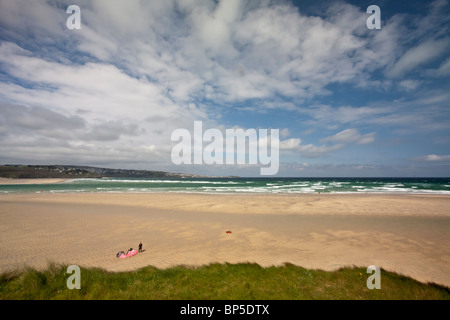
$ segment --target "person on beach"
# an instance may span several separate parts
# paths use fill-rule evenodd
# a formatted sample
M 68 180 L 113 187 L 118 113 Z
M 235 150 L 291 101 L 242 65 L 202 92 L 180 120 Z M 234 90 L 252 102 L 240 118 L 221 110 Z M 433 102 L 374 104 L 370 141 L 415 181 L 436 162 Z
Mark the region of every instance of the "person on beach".
M 140 242 L 138 248 L 138 252 L 142 252 L 142 242 Z

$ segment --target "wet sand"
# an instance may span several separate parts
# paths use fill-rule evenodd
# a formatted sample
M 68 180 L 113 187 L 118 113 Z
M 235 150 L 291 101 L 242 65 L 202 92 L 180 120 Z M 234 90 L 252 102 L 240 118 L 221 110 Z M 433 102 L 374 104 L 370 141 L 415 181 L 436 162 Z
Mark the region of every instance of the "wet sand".
M 40 178 L 20 179 L 13 179 L 0 177 L 0 185 L 7 185 L 28 184 L 50 184 L 64 182 L 69 180 L 71 179 L 57 178 Z

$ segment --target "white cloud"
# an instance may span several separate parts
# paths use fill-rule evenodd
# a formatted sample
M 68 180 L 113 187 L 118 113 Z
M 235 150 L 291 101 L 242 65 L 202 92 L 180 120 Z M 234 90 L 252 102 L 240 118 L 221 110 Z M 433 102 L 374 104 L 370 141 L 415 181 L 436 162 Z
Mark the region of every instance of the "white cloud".
M 288 3 L 225 1 L 216 4 L 212 1 L 97 1 L 81 1 L 83 27 L 80 31 L 70 32 L 61 27 L 67 15 L 64 11 L 43 3 L 31 6 L 19 1 L 2 6 L 4 19 L 2 23 L 9 29 L 18 31 L 24 29 L 19 20 L 37 24 L 27 32 L 42 32 L 50 30 L 55 38 L 53 46 L 57 48 L 57 42 L 67 43 L 73 53 L 87 53 L 107 64 L 112 64 L 119 70 L 137 78 L 146 77 L 159 86 L 159 90 L 177 103 L 195 102 L 199 95 L 214 101 L 244 101 L 248 99 L 265 99 L 280 95 L 289 98 L 310 98 L 328 93 L 325 86 L 334 82 L 348 82 L 365 87 L 376 84 L 370 78 L 370 71 L 391 65 L 399 51 L 398 40 L 402 33 L 400 17 L 393 18 L 378 32 L 370 33 L 364 27 L 367 16 L 364 11 L 353 5 L 337 2 L 332 4 L 327 10 L 326 18 L 304 15 Z M 398 74 L 439 54 L 444 46 L 444 40 L 437 41 L 431 40 L 405 54 L 389 72 Z M 7 18 L 19 12 L 19 17 L 14 20 Z M 274 105 L 267 103 L 261 107 Z M 34 9 L 39 13 L 39 20 Z
M 312 126 L 325 127 L 336 129 L 342 125 L 355 124 L 359 125 L 369 123 L 374 119 L 390 114 L 394 113 L 395 109 L 388 105 L 379 105 L 355 107 L 353 106 L 345 106 L 333 107 L 329 105 L 319 104 L 321 105 L 313 105 L 308 108 L 305 108 L 299 111 L 311 117 L 307 124 Z
M 329 153 L 340 149 L 344 147 L 345 145 L 341 143 L 329 146 L 326 145 L 318 146 L 311 144 L 303 145 L 301 139 L 297 138 L 292 138 L 290 139 L 280 141 L 280 147 L 279 145 L 281 151 L 290 152 L 300 153 L 300 155 L 309 158 L 313 158 L 322 156 Z
M 283 128 L 285 129 L 281 129 L 280 132 L 280 136 L 281 138 L 285 138 L 289 136 L 290 134 L 289 129 L 287 128 Z
M 292 138 L 280 141 L 280 150 L 286 152 L 296 152 L 301 154 L 302 156 L 312 158 L 319 157 L 333 152 L 343 148 L 349 144 L 353 143 L 356 144 L 367 144 L 375 141 L 375 134 L 374 132 L 363 135 L 361 135 L 357 129 L 347 129 L 337 133 L 334 135 L 321 139 L 321 142 L 325 143 L 332 142 L 331 146 L 326 144 L 318 146 L 313 144 L 302 144 L 302 140 L 299 138 Z
M 344 130 L 339 132 L 332 136 L 327 137 L 321 140 L 323 142 L 331 142 L 342 143 L 349 144 L 347 143 L 367 144 L 372 142 L 375 141 L 375 134 L 374 132 L 363 135 L 361 135 L 357 129 L 346 129 Z
M 430 154 L 423 156 L 417 157 L 413 160 L 419 161 L 434 162 L 446 161 L 444 162 L 446 162 L 450 161 L 450 155 L 442 155 Z
M 162 85 L 172 98 L 178 101 L 185 101 L 200 93 L 205 94 L 211 100 L 241 101 L 267 98 L 279 94 L 291 98 L 311 97 L 327 93 L 325 86 L 332 82 L 355 82 L 366 77 L 365 70 L 372 68 L 377 59 L 368 39 L 358 24 L 365 25 L 365 14 L 354 6 L 336 4 L 330 13 L 331 21 L 316 17 L 304 16 L 288 3 L 271 5 L 263 2 L 255 3 L 236 1 L 221 2 L 217 5 L 209 1 L 191 3 L 173 2 L 163 6 L 158 2 L 152 2 L 136 10 L 134 1 L 128 8 L 108 4 L 104 13 L 101 7 L 102 2 L 97 1 L 86 9 L 87 33 L 80 32 L 81 40 L 77 48 L 100 58 L 121 65 L 134 75 L 146 75 Z
M 445 38 L 438 40 L 428 40 L 409 50 L 396 62 L 392 68 L 390 68 L 386 71 L 386 75 L 393 78 L 399 78 L 410 72 L 415 69 L 419 66 L 429 62 L 438 57 L 442 55 L 448 47 L 449 43 L 449 38 Z
M 416 80 L 403 80 L 399 82 L 398 86 L 403 90 L 407 91 L 411 91 L 415 90 L 421 85 L 422 81 Z
M 433 69 L 427 70 L 427 75 L 431 77 L 444 77 L 450 75 L 450 58 L 447 58 L 437 69 Z

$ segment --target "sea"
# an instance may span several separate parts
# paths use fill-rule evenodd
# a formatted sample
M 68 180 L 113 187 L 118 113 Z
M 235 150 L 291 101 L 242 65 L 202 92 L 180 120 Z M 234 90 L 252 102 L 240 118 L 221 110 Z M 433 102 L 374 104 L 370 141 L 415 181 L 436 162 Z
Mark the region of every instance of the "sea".
M 103 178 L 99 179 L 75 179 L 53 184 L 24 184 L 0 185 L 0 194 L 29 193 L 153 193 L 194 193 L 227 194 L 245 193 L 256 194 L 312 194 L 319 193 L 342 194 L 374 193 L 385 194 L 450 194 L 450 178 L 278 178 L 274 177 L 266 178 L 240 178 L 192 178 L 158 179 Z

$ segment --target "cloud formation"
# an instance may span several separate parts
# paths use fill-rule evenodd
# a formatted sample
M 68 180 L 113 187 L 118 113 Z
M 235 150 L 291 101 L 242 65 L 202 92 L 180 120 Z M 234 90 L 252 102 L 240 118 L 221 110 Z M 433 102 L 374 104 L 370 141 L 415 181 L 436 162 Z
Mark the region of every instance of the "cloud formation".
M 332 156 L 336 151 L 349 147 L 353 150 L 396 138 L 396 135 L 435 134 L 437 139 L 448 131 L 448 78 L 450 72 L 447 1 L 437 1 L 421 6 L 421 12 L 385 13 L 382 30 L 367 30 L 365 8 L 340 1 L 330 1 L 309 11 L 288 1 L 186 1 L 170 0 L 160 1 L 82 0 L 77 2 L 81 9 L 82 26 L 80 30 L 67 30 L 66 25 L 68 1 L 54 1 L 0 0 L 0 150 L 4 161 L 50 160 L 59 161 L 77 161 L 83 164 L 100 163 L 123 167 L 153 168 L 177 171 L 169 162 L 171 132 L 178 128 L 192 128 L 194 120 L 201 120 L 210 127 L 281 128 L 281 147 L 285 154 L 310 159 Z M 379 152 L 372 148 L 369 157 Z
M 367 144 L 372 142 L 375 141 L 375 134 L 374 132 L 363 135 L 361 135 L 357 129 L 348 129 L 341 131 L 332 136 L 324 138 L 320 141 L 326 142 L 349 143 L 363 144 Z
M 450 155 L 444 155 L 428 154 L 430 155 L 422 156 L 415 158 L 416 161 L 420 161 L 435 162 L 449 162 L 450 160 Z

